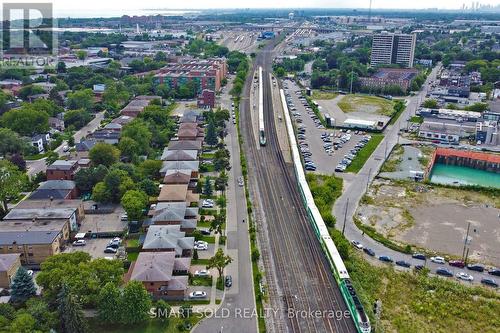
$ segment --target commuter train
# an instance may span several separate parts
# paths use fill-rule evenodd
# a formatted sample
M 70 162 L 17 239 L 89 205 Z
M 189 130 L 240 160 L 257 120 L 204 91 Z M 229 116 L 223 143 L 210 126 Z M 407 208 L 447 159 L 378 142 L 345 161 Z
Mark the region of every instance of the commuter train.
M 261 146 L 265 146 L 266 144 L 266 139 L 264 125 L 264 120 L 263 99 L 263 71 L 262 67 L 259 67 L 259 104 L 258 108 L 259 116 L 259 141 Z
M 296 141 L 293 127 L 283 89 L 281 89 L 280 94 L 283 107 L 288 134 L 294 163 L 294 167 L 298 182 L 301 196 L 306 209 L 309 220 L 313 227 L 314 231 L 320 242 L 323 251 L 327 258 L 336 281 L 353 318 L 354 322 L 359 333 L 371 333 L 371 327 L 370 322 L 358 297 L 354 288 L 351 283 L 349 275 L 341 257 L 334 243 L 315 203 L 307 182 Z

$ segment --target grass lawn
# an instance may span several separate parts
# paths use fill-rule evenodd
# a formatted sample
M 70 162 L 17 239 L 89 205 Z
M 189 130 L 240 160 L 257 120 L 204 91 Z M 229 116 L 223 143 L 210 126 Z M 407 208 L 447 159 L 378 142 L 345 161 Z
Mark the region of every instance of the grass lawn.
M 422 274 L 415 274 L 411 272 L 397 272 L 391 267 L 378 267 L 372 266 L 358 255 L 352 253 L 346 265 L 354 285 L 372 321 L 372 328 L 375 322 L 372 312 L 372 304 L 379 298 L 382 302 L 382 312 L 380 324 L 384 330 L 379 329 L 375 332 L 409 332 L 500 332 L 500 326 L 500 295 L 492 290 L 482 287 L 469 287 L 455 281 L 437 277 L 429 277 Z
M 346 172 L 351 172 L 355 173 L 359 172 L 367 160 L 378 146 L 382 140 L 384 136 L 383 134 L 371 134 L 372 138 L 358 153 L 350 165 L 346 168 Z
M 186 321 L 188 321 L 191 325 L 192 328 L 197 322 L 201 320 L 198 315 L 194 315 L 188 319 L 184 319 L 176 317 L 172 317 L 164 321 L 160 319 L 151 319 L 147 322 L 143 324 L 139 325 L 125 326 L 118 325 L 114 326 L 100 326 L 93 321 L 89 322 L 90 327 L 89 331 L 96 333 L 177 333 L 181 331 L 177 327 Z
M 341 108 L 344 113 L 355 112 L 366 112 L 378 114 L 387 116 L 391 116 L 394 111 L 393 106 L 393 102 L 380 97 L 363 95 L 357 94 L 347 95 L 338 102 L 338 106 Z
M 191 264 L 192 265 L 207 265 L 209 263 L 209 259 L 192 259 Z
M 322 100 L 328 100 L 336 98 L 338 95 L 337 93 L 325 91 L 315 90 L 313 90 L 312 97 L 313 99 Z
M 43 153 L 27 156 L 25 156 L 24 159 L 27 160 L 31 161 L 32 160 L 38 160 L 42 158 L 47 157 L 49 154 L 49 152 L 45 152 L 47 153 Z
M 127 253 L 127 258 L 130 262 L 135 261 L 137 260 L 139 253 L 140 252 L 130 252 L 132 253 Z
M 192 277 L 190 280 L 190 285 L 195 286 L 204 286 L 211 287 L 212 285 L 212 276 L 205 276 L 201 277 L 197 276 L 196 277 Z
M 424 120 L 424 118 L 420 116 L 413 116 L 410 118 L 410 122 L 415 123 L 422 124 Z
M 126 244 L 127 247 L 138 247 L 139 245 L 139 239 L 135 238 L 130 238 L 132 239 L 127 239 Z

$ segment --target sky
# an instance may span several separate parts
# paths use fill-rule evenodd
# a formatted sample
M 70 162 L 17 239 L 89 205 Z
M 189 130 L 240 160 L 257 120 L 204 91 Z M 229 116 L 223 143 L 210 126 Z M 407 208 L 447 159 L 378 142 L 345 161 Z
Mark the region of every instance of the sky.
M 250 0 L 235 0 L 231 1 L 223 0 L 184 0 L 180 1 L 166 0 L 85 0 L 81 1 L 67 0 L 39 0 L 23 1 L 11 0 L 8 2 L 52 2 L 57 17 L 101 17 L 120 16 L 124 14 L 133 15 L 162 14 L 169 10 L 182 9 L 233 8 L 368 8 L 370 0 Z M 456 0 L 425 0 L 411 1 L 389 0 L 372 0 L 372 9 L 424 9 L 428 8 L 451 9 L 459 9 L 463 3 L 470 7 L 472 1 Z M 480 4 L 491 5 L 498 5 L 500 0 L 481 0 Z M 162 11 L 151 11 L 151 9 L 162 9 Z

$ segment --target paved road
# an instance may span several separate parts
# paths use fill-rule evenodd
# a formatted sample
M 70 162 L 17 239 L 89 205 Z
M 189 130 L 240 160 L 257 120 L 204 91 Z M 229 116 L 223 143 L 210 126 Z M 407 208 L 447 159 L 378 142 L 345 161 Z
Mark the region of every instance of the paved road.
M 292 164 L 284 161 L 278 142 L 274 120 L 270 82 L 267 78 L 264 82 L 264 110 L 267 145 L 258 149 L 252 133 L 249 99 L 245 99 L 242 104 L 242 114 L 243 134 L 245 138 L 245 150 L 247 157 L 250 181 L 257 189 L 252 198 L 258 215 L 259 236 L 268 240 L 260 246 L 263 253 L 263 247 L 270 247 L 268 254 L 273 267 L 266 267 L 266 281 L 268 285 L 270 306 L 279 313 L 268 319 L 268 331 L 277 332 L 355 332 L 354 323 L 351 318 L 342 317 L 330 318 L 326 315 L 316 317 L 308 315 L 309 311 L 329 311 L 329 315 L 336 311 L 344 312 L 347 308 L 333 277 L 328 264 L 309 222 L 299 194 Z M 264 77 L 268 78 L 273 56 L 272 45 L 262 50 L 256 59 L 255 63 L 264 67 Z M 290 316 L 304 310 L 304 317 Z M 248 83 L 245 90 L 245 96 L 249 94 Z M 277 284 L 273 283 L 276 277 Z
M 244 188 L 237 185 L 237 180 L 241 175 L 240 152 L 236 127 L 231 120 L 228 124 L 228 135 L 225 140 L 231 155 L 231 170 L 229 174 L 227 193 L 227 244 L 226 253 L 232 257 L 234 261 L 226 269 L 225 274 L 233 277 L 233 286 L 226 291 L 223 301 L 215 316 L 203 321 L 196 327 L 195 332 L 203 333 L 208 332 L 257 332 L 257 321 L 255 316 L 243 315 L 254 310 L 255 305 L 250 254 L 249 236 L 247 224 L 241 221 L 248 221 Z M 222 107 L 231 111 L 231 101 L 228 93 L 231 88 L 229 84 L 221 98 Z
M 386 157 L 397 143 L 399 138 L 399 128 L 406 128 L 406 119 L 415 114 L 417 108 L 425 96 L 429 88 L 429 81 L 434 80 L 439 67 L 437 66 L 429 76 L 421 91 L 418 95 L 408 98 L 408 104 L 406 109 L 394 125 L 388 127 L 385 132 L 385 137 L 357 175 L 351 180 L 341 196 L 336 202 L 333 209 L 333 213 L 337 221 L 336 228 L 342 230 L 344 223 L 344 219 L 345 213 L 347 217 L 345 221 L 345 236 L 350 240 L 354 240 L 358 241 L 375 252 L 377 257 L 381 255 L 387 255 L 396 260 L 404 260 L 414 265 L 420 265 L 424 264 L 434 272 L 438 267 L 446 267 L 455 273 L 464 270 L 444 265 L 436 264 L 429 261 L 425 262 L 420 260 L 412 259 L 410 255 L 405 254 L 392 250 L 377 242 L 362 233 L 353 222 L 352 218 L 356 212 L 359 202 L 366 191 L 368 182 L 371 182 L 376 176 Z M 492 277 L 491 275 L 474 272 L 466 270 L 470 274 L 474 276 L 475 282 L 479 282 L 484 277 Z
M 101 122 L 104 118 L 104 111 L 103 111 L 96 114 L 94 119 L 81 129 L 74 133 L 73 137 L 74 137 L 76 143 L 78 142 L 88 134 L 94 132 L 99 126 Z M 32 161 L 27 161 L 27 172 L 29 176 L 33 176 L 40 172 L 45 172 L 47 167 L 45 158 L 40 159 Z M 62 150 L 67 145 L 67 141 L 63 141 L 60 146 L 53 150 L 61 156 L 68 154 Z

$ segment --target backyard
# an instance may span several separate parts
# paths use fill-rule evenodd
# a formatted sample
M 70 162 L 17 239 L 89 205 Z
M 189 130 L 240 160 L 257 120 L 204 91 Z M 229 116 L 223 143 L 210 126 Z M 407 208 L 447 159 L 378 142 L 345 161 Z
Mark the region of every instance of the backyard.
M 394 111 L 393 104 L 395 104 L 391 101 L 380 97 L 356 94 L 344 96 L 337 104 L 344 113 L 359 112 L 382 115 L 390 117 Z

